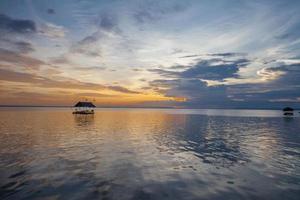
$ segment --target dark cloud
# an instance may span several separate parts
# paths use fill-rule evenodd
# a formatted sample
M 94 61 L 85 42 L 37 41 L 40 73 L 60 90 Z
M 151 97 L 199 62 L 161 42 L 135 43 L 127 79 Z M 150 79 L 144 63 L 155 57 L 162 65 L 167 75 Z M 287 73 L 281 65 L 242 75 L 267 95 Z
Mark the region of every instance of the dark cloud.
M 70 51 L 73 53 L 81 54 L 91 57 L 101 57 L 101 55 L 100 50 L 98 50 L 88 49 L 88 48 L 86 49 L 82 47 L 77 48 L 73 49 Z
M 284 74 L 284 75 L 279 77 L 276 81 L 275 83 L 282 86 L 300 86 L 300 63 L 295 63 L 297 64 L 284 64 L 279 67 L 268 68 L 267 70 L 273 72 L 283 72 Z
M 47 13 L 50 14 L 55 14 L 55 10 L 51 8 L 49 8 L 48 10 L 47 8 Z
M 212 59 L 213 60 L 208 60 L 200 61 L 194 65 L 186 67 L 184 68 L 188 68 L 183 71 L 174 71 L 162 69 L 151 69 L 148 71 L 154 72 L 166 77 L 171 78 L 180 78 L 185 79 L 192 78 L 196 78 L 212 80 L 222 80 L 226 78 L 234 78 L 238 77 L 237 73 L 239 69 L 249 63 L 249 60 L 245 59 L 239 59 L 234 61 L 228 62 L 228 61 Z M 221 64 L 214 64 L 214 62 L 224 62 Z M 176 66 L 177 70 L 180 67 Z
M 186 9 L 187 5 L 186 3 L 175 2 L 159 1 L 153 0 L 155 1 L 145 1 L 141 4 L 136 4 L 138 5 L 136 11 L 133 15 L 134 19 L 139 23 L 144 23 L 151 22 L 162 19 L 165 16 L 184 11 Z
M 168 68 L 171 69 L 176 70 L 180 69 L 184 69 L 189 68 L 189 66 L 175 65 L 172 66 Z
M 91 66 L 89 67 L 73 67 L 72 69 L 80 71 L 101 71 L 106 70 L 106 67 Z
M 45 64 L 43 61 L 33 58 L 29 56 L 20 54 L 20 53 L 7 50 L 0 48 L 0 62 L 2 65 L 5 64 L 14 64 L 12 65 L 17 66 L 38 70 L 41 65 Z M 21 46 L 27 46 L 27 44 L 21 43 Z
M 248 55 L 246 53 L 242 53 L 230 52 L 226 52 L 224 53 L 216 53 L 200 54 L 195 54 L 178 57 L 181 58 L 186 58 L 201 57 L 205 56 L 220 57 L 232 57 L 237 56 L 239 57 Z
M 198 57 L 202 55 L 192 54 L 194 55 L 189 55 L 178 57 L 181 58 L 185 58 Z
M 34 51 L 34 49 L 31 43 L 22 41 L 17 41 L 19 42 L 15 42 L 13 43 L 19 51 L 21 53 L 22 53 L 26 54 Z
M 111 15 L 106 13 L 107 14 L 102 14 L 99 20 L 98 26 L 102 29 L 109 31 L 114 30 L 118 27 L 118 23 L 117 19 L 115 15 Z
M 245 107 L 249 107 L 254 105 L 258 107 L 267 108 L 272 108 L 276 107 L 279 108 L 283 107 L 287 105 L 295 107 L 299 107 L 300 99 L 300 63 L 296 64 L 281 64 L 281 66 L 268 68 L 265 70 L 269 73 L 273 73 L 280 72 L 281 75 L 275 79 L 264 83 L 246 84 L 240 84 L 236 85 L 228 86 L 228 92 L 232 97 L 234 99 L 243 99 L 246 101 L 244 103 L 240 103 Z
M 6 32 L 22 34 L 26 34 L 33 33 L 37 32 L 36 24 L 32 20 L 14 19 L 11 18 L 3 14 L 0 14 L 0 28 L 1 32 Z
M 267 86 L 257 85 L 249 85 L 247 84 L 243 86 L 245 87 L 237 86 L 230 86 L 235 90 L 239 90 L 236 94 L 232 94 L 233 99 L 234 98 L 241 99 L 246 99 L 248 103 L 249 102 L 272 101 L 287 99 L 286 100 L 287 103 L 290 100 L 295 100 L 300 97 L 300 87 L 296 88 L 277 88 L 269 87 L 269 90 L 262 90 L 260 91 L 258 90 L 250 92 L 245 92 L 243 91 L 247 91 L 255 86 L 265 87 Z
M 175 71 L 163 69 L 158 69 L 148 70 L 160 74 L 164 79 L 155 80 L 148 83 L 150 88 L 167 96 L 176 97 L 183 97 L 187 98 L 187 102 L 180 102 L 180 106 L 186 107 L 217 108 L 280 108 L 287 105 L 296 107 L 299 106 L 300 98 L 300 63 L 294 64 L 288 64 L 280 63 L 280 67 L 272 67 L 266 68 L 263 76 L 271 76 L 273 78 L 265 82 L 257 83 L 250 83 L 230 85 L 226 85 L 208 86 L 206 82 L 199 79 L 212 80 L 216 80 L 220 82 L 224 81 L 225 78 L 240 78 L 237 73 L 240 68 L 248 64 L 251 61 L 239 57 L 236 61 L 227 61 L 223 59 L 217 59 L 201 61 L 181 71 Z M 232 56 L 232 54 L 218 55 L 221 56 Z M 220 61 L 225 62 L 221 64 L 212 64 L 217 63 Z
M 157 80 L 150 82 L 151 89 L 171 97 L 185 97 L 187 101 L 178 103 L 177 106 L 192 108 L 259 108 L 263 109 L 268 108 L 281 108 L 287 105 L 294 107 L 299 107 L 300 87 L 294 88 L 281 88 L 275 85 L 267 84 L 247 84 L 229 85 L 209 86 L 203 81 L 195 79 L 173 79 L 171 80 Z
M 143 71 L 143 69 L 135 68 L 133 69 L 132 70 L 132 71 L 139 72 L 139 71 Z
M 266 69 L 269 73 L 276 72 L 281 72 L 281 75 L 276 79 L 265 83 L 255 84 L 243 84 L 231 86 L 231 95 L 235 98 L 241 99 L 245 99 L 249 102 L 274 102 L 278 101 L 283 102 L 296 101 L 300 102 L 299 100 L 300 94 L 300 64 L 283 64 L 279 67 L 274 67 Z
M 96 37 L 97 33 L 92 33 L 94 34 L 85 37 L 77 43 L 80 45 L 84 45 L 93 43 L 97 41 L 98 41 L 98 37 L 97 36 Z
M 183 79 L 174 79 L 170 80 L 156 80 L 151 82 L 150 85 L 159 88 L 166 88 L 166 94 L 169 96 L 176 96 L 176 95 L 180 96 L 184 96 L 191 99 L 193 98 L 197 98 L 204 97 L 207 95 L 205 91 L 208 88 L 206 83 L 200 80 L 194 79 L 187 80 Z M 194 91 L 199 91 L 197 92 Z
M 95 44 L 100 38 L 99 34 L 98 32 L 94 32 L 94 33 L 88 36 L 84 37 L 84 38 L 73 45 L 72 46 L 69 51 L 70 51 L 70 53 L 82 54 L 91 57 L 101 57 L 101 51 L 98 45 L 96 47 Z
M 1 39 L 0 40 L 0 45 L 1 47 L 5 47 L 6 50 L 9 50 L 18 53 L 25 54 L 30 53 L 36 50 L 34 49 L 33 45 L 30 42 L 12 39 L 7 38 L 3 39 L 5 38 Z
M 220 56 L 225 57 L 240 56 L 244 56 L 248 54 L 243 53 L 239 53 L 229 52 L 225 52 L 227 53 L 222 53 L 208 54 L 206 55 L 213 56 Z
M 180 77 L 185 78 L 198 78 L 212 80 L 222 80 L 226 78 L 233 78 L 238 77 L 237 73 L 240 67 L 242 67 L 246 65 L 249 61 L 245 59 L 241 59 L 234 61 L 231 63 L 225 64 L 227 63 L 214 65 L 209 61 L 201 61 L 192 67 L 180 73 Z
M 178 77 L 178 73 L 180 72 L 165 70 L 166 69 L 162 69 L 156 68 L 158 69 L 148 69 L 149 72 L 153 72 L 161 75 L 167 77 L 171 78 L 175 78 Z
M 130 90 L 124 87 L 118 86 L 107 86 L 107 88 L 112 90 L 124 93 L 135 94 L 139 94 L 140 92 Z
M 149 83 L 152 88 L 156 88 L 155 90 L 164 94 L 171 97 L 183 97 L 187 98 L 187 101 L 180 104 L 186 107 L 203 107 L 207 106 L 212 107 L 218 107 L 230 101 L 227 96 L 226 91 L 226 86 L 220 86 L 208 87 L 206 83 L 200 80 L 196 79 L 188 79 L 190 80 L 183 79 L 179 79 L 165 80 L 161 79 L 159 80 L 155 80 Z

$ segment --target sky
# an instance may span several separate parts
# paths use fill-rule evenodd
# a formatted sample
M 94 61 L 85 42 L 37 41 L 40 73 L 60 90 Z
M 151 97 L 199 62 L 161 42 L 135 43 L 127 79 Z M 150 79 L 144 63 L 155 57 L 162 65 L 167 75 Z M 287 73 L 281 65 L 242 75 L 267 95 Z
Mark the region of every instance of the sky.
M 112 107 L 162 107 L 185 108 L 280 108 L 284 106 L 300 107 L 300 0 L 185 0 L 87 0 L 0 0 L 0 105 L 57 105 L 68 106 L 82 100 L 93 101 L 97 106 Z

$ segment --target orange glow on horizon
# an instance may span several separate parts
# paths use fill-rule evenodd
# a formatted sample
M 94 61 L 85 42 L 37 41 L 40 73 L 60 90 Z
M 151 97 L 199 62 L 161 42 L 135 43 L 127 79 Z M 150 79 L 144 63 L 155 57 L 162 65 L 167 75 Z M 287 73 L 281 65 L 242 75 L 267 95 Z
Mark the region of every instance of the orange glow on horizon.
M 0 92 L 7 95 L 0 97 L 0 104 L 5 105 L 56 105 L 71 106 L 78 101 L 86 100 L 93 101 L 96 105 L 101 106 L 133 106 L 142 104 L 163 102 L 166 103 L 182 102 L 186 101 L 186 97 L 170 97 L 160 93 L 156 93 L 151 91 L 141 91 L 134 93 L 130 93 L 120 92 L 112 90 L 107 89 L 95 90 L 94 89 L 88 90 L 84 89 L 62 88 L 45 88 L 39 87 L 35 85 L 11 82 L 6 83 L 7 88 L 1 88 Z

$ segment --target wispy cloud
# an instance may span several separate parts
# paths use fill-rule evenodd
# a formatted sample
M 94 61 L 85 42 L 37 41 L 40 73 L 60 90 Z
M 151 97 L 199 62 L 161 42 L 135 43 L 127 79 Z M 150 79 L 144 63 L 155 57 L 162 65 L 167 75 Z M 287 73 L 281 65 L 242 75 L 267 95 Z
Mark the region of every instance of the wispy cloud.
M 66 36 L 67 31 L 63 26 L 59 26 L 51 23 L 41 23 L 38 28 L 38 33 L 46 36 L 52 38 L 62 38 Z
M 9 16 L 2 14 L 0 14 L 0 30 L 2 34 L 5 33 L 10 33 L 15 34 L 13 33 L 22 34 L 27 34 L 36 33 L 37 31 L 36 25 L 33 20 L 18 19 L 14 19 L 9 17 Z
M 300 49 L 299 2 L 279 0 L 270 2 L 264 1 L 241 1 L 229 0 L 212 2 L 208 0 L 198 1 L 140 1 L 136 0 L 122 1 L 62 1 L 59 5 L 42 2 L 38 4 L 34 2 L 11 6 L 5 2 L 0 10 L 0 61 L 2 73 L 0 81 L 12 84 L 34 85 L 40 88 L 51 89 L 92 90 L 94 91 L 79 91 L 86 94 L 97 94 L 104 90 L 117 94 L 123 94 L 123 98 L 117 98 L 121 102 L 129 101 L 146 94 L 162 101 L 178 97 L 187 100 L 183 102 L 177 102 L 179 106 L 194 107 L 247 107 L 251 105 L 282 105 L 286 102 L 297 102 L 299 95 L 299 67 Z M 47 96 L 44 91 L 43 101 L 50 100 L 53 96 Z M 169 102 L 172 106 L 175 102 Z
M 11 65 L 9 66 L 14 65 L 15 67 L 19 66 L 21 68 L 32 69 L 36 70 L 40 68 L 41 65 L 45 64 L 44 62 L 38 59 L 33 58 L 29 56 L 24 55 L 19 53 L 3 49 L 0 48 L 0 66 Z M 24 45 L 23 43 L 22 45 Z M 23 47 L 24 49 L 24 46 Z

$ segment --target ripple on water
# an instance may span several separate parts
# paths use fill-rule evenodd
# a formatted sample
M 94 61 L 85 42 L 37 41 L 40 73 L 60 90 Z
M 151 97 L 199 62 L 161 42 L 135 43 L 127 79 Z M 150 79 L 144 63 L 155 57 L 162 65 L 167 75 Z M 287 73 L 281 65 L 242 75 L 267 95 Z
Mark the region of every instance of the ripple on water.
M 64 110 L 50 110 L 0 111 L 1 122 L 0 127 L 0 199 L 138 199 L 297 199 L 300 195 L 299 189 L 300 175 L 300 138 L 299 134 L 300 126 L 300 117 L 288 121 L 277 117 L 263 117 L 264 113 L 260 110 L 258 118 L 253 111 L 241 117 L 229 116 L 215 116 L 199 115 L 198 111 L 191 114 L 183 112 L 151 110 L 135 112 L 124 110 L 105 110 L 99 111 L 93 116 L 77 117 Z

